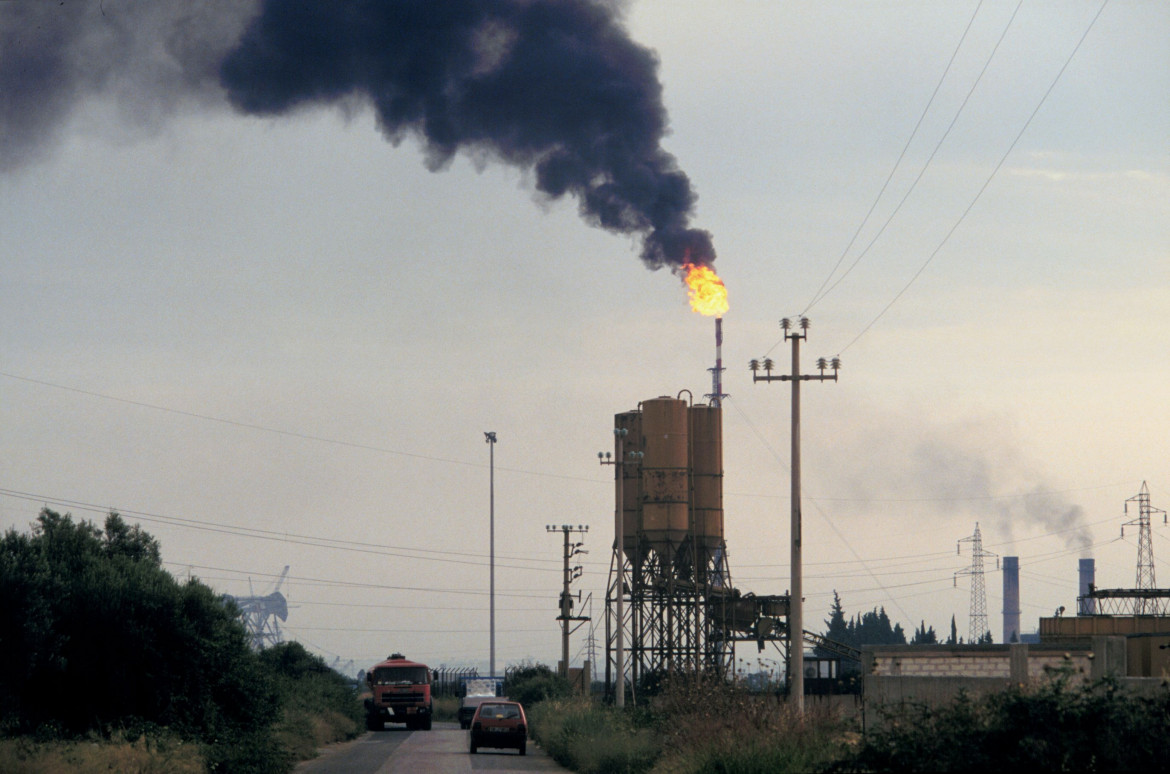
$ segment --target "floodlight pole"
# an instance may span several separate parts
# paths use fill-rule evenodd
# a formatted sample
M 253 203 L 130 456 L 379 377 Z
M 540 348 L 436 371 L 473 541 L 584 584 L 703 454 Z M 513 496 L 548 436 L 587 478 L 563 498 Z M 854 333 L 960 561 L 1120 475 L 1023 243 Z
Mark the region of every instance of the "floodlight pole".
M 496 432 L 485 432 L 485 441 L 489 446 L 489 542 L 490 564 L 489 619 L 490 638 L 489 659 L 489 676 L 496 677 L 495 614 L 495 579 L 494 542 L 494 446 L 497 441 Z
M 750 363 L 754 382 L 792 381 L 791 428 L 791 582 L 788 622 L 788 650 L 789 694 L 798 713 L 803 713 L 804 704 L 802 565 L 801 472 L 800 461 L 800 381 L 837 381 L 840 359 L 835 357 L 828 363 L 823 357 L 816 361 L 820 374 L 801 374 L 799 364 L 799 343 L 806 338 L 810 320 L 802 316 L 797 321 L 800 332 L 792 332 L 792 322 L 787 318 L 781 320 L 785 341 L 792 341 L 791 374 L 772 375 L 773 360 L 763 359 L 764 375 L 757 374 L 761 362 L 753 359 Z M 831 366 L 832 374 L 826 374 L 825 369 Z

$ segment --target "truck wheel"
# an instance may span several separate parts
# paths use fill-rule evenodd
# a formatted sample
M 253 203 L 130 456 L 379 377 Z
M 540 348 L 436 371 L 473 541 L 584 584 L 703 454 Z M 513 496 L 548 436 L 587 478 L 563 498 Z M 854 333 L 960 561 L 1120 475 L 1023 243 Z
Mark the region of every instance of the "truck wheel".
M 426 730 L 428 731 L 432 729 L 432 723 L 433 721 L 432 716 L 428 715 L 422 722 L 421 726 L 422 730 Z
M 384 726 L 382 719 L 377 715 L 367 715 L 366 722 L 367 729 L 371 731 L 379 731 L 383 730 Z
M 474 740 L 475 739 L 473 739 L 470 744 L 470 754 L 476 754 L 477 752 L 477 746 Z
M 526 741 L 522 741 L 519 745 L 518 749 L 519 755 L 524 756 L 526 755 Z

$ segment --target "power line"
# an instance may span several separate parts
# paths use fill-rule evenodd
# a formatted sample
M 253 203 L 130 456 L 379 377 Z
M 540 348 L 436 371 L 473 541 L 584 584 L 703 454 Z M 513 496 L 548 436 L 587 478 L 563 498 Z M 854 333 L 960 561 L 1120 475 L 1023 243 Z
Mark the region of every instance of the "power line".
M 459 589 L 428 587 L 403 586 L 365 582 L 348 581 L 288 575 L 286 579 L 300 583 L 318 584 L 328 587 L 357 588 L 397 591 L 409 591 L 477 596 L 486 596 L 489 592 L 463 588 Z M 178 565 L 186 568 L 211 570 L 217 572 L 234 572 L 259 577 L 278 577 L 277 574 L 266 572 L 255 572 L 235 570 L 227 568 L 187 563 L 165 562 L 163 564 Z M 553 595 L 512 592 L 496 592 L 503 596 L 534 599 L 554 599 Z
M 866 572 L 881 589 L 885 592 L 891 601 L 905 617 L 909 618 L 909 616 L 894 596 L 886 590 L 895 586 L 888 587 L 880 581 L 867 562 L 864 561 L 820 506 L 815 501 L 810 500 L 821 517 L 837 536 Z
M 4 372 L 0 372 L 1 377 L 124 404 L 255 431 L 265 432 L 298 439 L 428 461 L 469 467 L 484 468 L 489 466 L 480 463 L 409 452 L 277 428 L 148 403 Z M 525 475 L 595 483 L 608 483 L 604 480 L 514 468 L 496 466 L 498 470 Z
M 195 529 L 199 529 L 208 524 L 207 531 L 236 534 L 236 530 L 250 530 L 267 533 L 266 539 L 288 542 L 284 536 L 302 537 L 309 541 L 321 540 L 347 545 L 326 547 L 404 557 L 424 561 L 453 562 L 475 566 L 484 566 L 483 562 L 452 560 L 436 557 L 414 556 L 386 551 L 367 551 L 360 547 L 367 545 L 378 548 L 473 557 L 479 554 L 376 544 L 364 544 L 313 536 L 307 536 L 210 523 L 157 515 L 131 510 L 117 510 L 121 514 L 141 518 L 146 521 L 154 520 L 165 524 Z M 0 489 L 0 495 L 56 504 L 102 513 L 108 512 L 108 508 L 76 501 Z M 886 568 L 919 563 L 924 559 L 950 556 L 950 551 L 941 551 L 882 557 L 879 565 Z M 1025 538 L 1021 538 L 989 544 L 996 547 L 1016 544 L 1049 538 L 1073 531 L 1115 521 L 1112 517 L 1078 527 L 1056 530 Z M 1074 547 L 1034 556 L 1031 561 L 1046 561 L 1050 558 L 1063 556 L 1083 551 L 1083 547 Z M 807 563 L 811 567 L 823 567 L 839 565 L 851 565 L 857 562 L 875 561 L 858 558 L 851 560 L 838 560 Z M 744 569 L 785 568 L 787 564 L 779 563 L 737 565 Z M 1088 548 L 1103 546 L 1119 540 L 1115 538 L 1094 544 Z M 547 570 L 551 568 L 537 568 L 507 565 L 515 569 L 528 570 Z M 828 524 L 828 517 L 814 501 L 814 505 Z M 604 562 L 586 562 L 582 564 L 604 566 Z M 530 559 L 555 564 L 555 560 Z M 182 562 L 167 562 L 179 566 L 189 566 Z M 844 540 L 843 535 L 831 524 L 838 536 Z M 315 542 L 306 542 L 307 545 L 316 546 Z M 192 523 L 172 524 L 172 521 Z M 244 574 L 248 571 L 228 571 Z M 244 533 L 243 536 L 258 537 Z M 350 549 L 346 546 L 359 546 Z
M 924 262 L 905 285 L 894 297 L 838 354 L 842 354 L 846 351 L 871 329 L 907 291 L 935 258 L 977 203 L 1043 106 L 1106 7 L 1110 0 L 1103 0 L 1101 5 L 1036 106 L 971 201 Z
M 872 215 L 908 151 L 955 61 L 983 4 L 980 0 L 969 20 L 946 66 L 916 124 L 873 202 L 834 266 L 799 316 L 804 315 L 847 276 L 869 250 L 884 231 L 921 178 L 924 171 L 934 157 L 934 152 L 930 156 L 909 190 L 877 233 L 841 278 L 826 291 L 825 288 L 843 261 Z M 950 131 L 950 126 L 943 136 L 944 141 Z
M 405 626 L 397 628 L 359 628 L 335 626 L 322 627 L 308 626 L 298 626 L 298 631 L 321 631 L 351 633 L 408 633 L 412 635 L 417 634 L 478 634 L 482 633 L 480 629 L 421 629 L 410 626 Z M 528 628 L 524 629 L 505 629 L 499 630 L 505 633 L 526 633 L 547 632 L 548 628 L 533 629 Z
M 860 556 L 846 537 L 837 527 L 835 523 L 821 507 L 818 501 L 834 501 L 838 498 L 814 498 L 807 498 L 813 505 L 824 522 L 834 533 L 874 582 L 886 595 L 888 599 L 907 620 L 911 618 L 897 599 L 888 589 L 901 588 L 906 584 L 885 586 L 874 572 L 869 563 Z M 764 446 L 779 463 L 780 458 L 778 453 L 761 433 L 752 421 L 736 402 L 730 401 L 733 406 Z M 1005 499 L 1004 496 L 987 495 L 967 498 L 955 498 L 955 500 L 969 499 L 979 501 Z M 1013 496 L 1011 498 L 1034 496 L 1036 491 Z M 1080 528 L 1070 528 L 1066 530 L 1060 530 L 1057 534 Z M 1019 541 L 1038 539 L 1044 535 Z M 894 502 L 906 502 L 905 498 Z M 817 576 L 817 580 L 825 580 Z M 763 565 L 753 565 L 758 568 Z M 744 578 L 745 581 L 753 578 Z
M 46 503 L 92 512 L 107 513 L 112 510 L 145 522 L 242 537 L 338 550 L 418 560 L 478 566 L 485 566 L 487 562 L 448 558 L 444 556 L 416 556 L 406 552 L 413 552 L 453 556 L 476 557 L 481 555 L 471 553 L 367 543 L 212 522 L 163 515 L 127 509 L 111 508 L 90 503 L 0 488 L 0 495 L 37 502 Z M 529 567 L 517 565 L 503 565 L 511 569 L 557 572 L 555 567 Z M 553 564 L 552 560 L 522 557 L 510 557 L 519 560 Z

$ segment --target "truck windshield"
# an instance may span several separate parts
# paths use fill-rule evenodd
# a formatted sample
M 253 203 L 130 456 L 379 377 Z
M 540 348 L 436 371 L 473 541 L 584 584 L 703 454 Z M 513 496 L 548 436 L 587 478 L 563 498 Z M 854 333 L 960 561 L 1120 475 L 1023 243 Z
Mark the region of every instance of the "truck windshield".
M 429 672 L 427 668 L 422 666 L 413 666 L 409 667 L 380 667 L 374 670 L 373 683 L 377 685 L 418 684 L 428 683 Z

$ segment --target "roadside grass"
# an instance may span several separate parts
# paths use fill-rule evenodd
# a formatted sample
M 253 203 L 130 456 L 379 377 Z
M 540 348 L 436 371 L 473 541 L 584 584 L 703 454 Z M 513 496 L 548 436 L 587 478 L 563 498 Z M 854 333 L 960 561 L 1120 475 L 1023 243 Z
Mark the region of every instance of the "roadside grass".
M 174 739 L 140 737 L 132 742 L 123 738 L 110 741 L 97 740 L 37 742 L 27 738 L 0 739 L 0 770 L 6 774 L 108 774 L 112 772 L 134 772 L 138 774 L 203 774 L 207 768 L 199 745 Z
M 911 704 L 888 707 L 863 737 L 855 726 L 822 705 L 808 705 L 802 717 L 772 694 L 753 694 L 736 685 L 706 680 L 676 680 L 666 685 L 643 706 L 622 711 L 585 698 L 553 699 L 536 704 L 529 713 L 534 738 L 561 764 L 583 774 L 779 774 L 807 772 L 1163 771 L 1170 756 L 1170 737 L 1150 730 L 1166 729 L 1170 715 L 1170 690 L 1165 686 L 1134 694 L 1113 678 L 1089 684 L 1073 684 L 1067 675 L 1056 674 L 1048 679 L 975 698 L 962 693 L 951 702 L 937 706 Z
M 662 754 L 651 771 L 658 774 L 780 774 L 823 770 L 839 759 L 846 747 L 850 726 L 833 712 L 822 707 L 808 706 L 802 718 L 773 694 L 754 694 L 737 685 L 701 679 L 674 682 L 658 699 L 651 710 L 662 746 Z
M 780 774 L 826 770 L 842 757 L 851 735 L 849 725 L 829 711 L 811 707 L 802 719 L 771 695 L 754 695 L 739 686 L 708 680 L 687 680 L 670 685 L 645 708 L 619 710 L 586 698 L 553 699 L 536 704 L 529 713 L 534 739 L 559 763 L 581 774 Z
M 439 722 L 455 722 L 459 719 L 457 715 L 461 700 L 459 697 L 444 696 L 433 699 L 433 720 Z
M 364 728 L 348 716 L 336 710 L 329 709 L 316 711 L 301 709 L 287 709 L 282 719 L 276 726 L 274 731 L 278 746 L 283 750 L 295 761 L 307 760 L 316 757 L 320 748 L 333 743 L 355 738 Z
M 661 752 L 651 728 L 640 726 L 632 720 L 632 715 L 622 713 L 584 698 L 563 698 L 543 701 L 533 707 L 529 713 L 533 739 L 555 760 L 580 774 L 638 774 L 648 771 Z
M 283 709 L 272 730 L 275 749 L 268 753 L 268 757 L 284 757 L 290 763 L 315 757 L 319 748 L 331 743 L 356 738 L 364 729 L 364 714 L 360 703 L 350 684 L 338 674 L 328 669 L 318 657 L 313 656 L 297 643 L 287 643 L 260 654 L 261 658 L 270 670 Z

